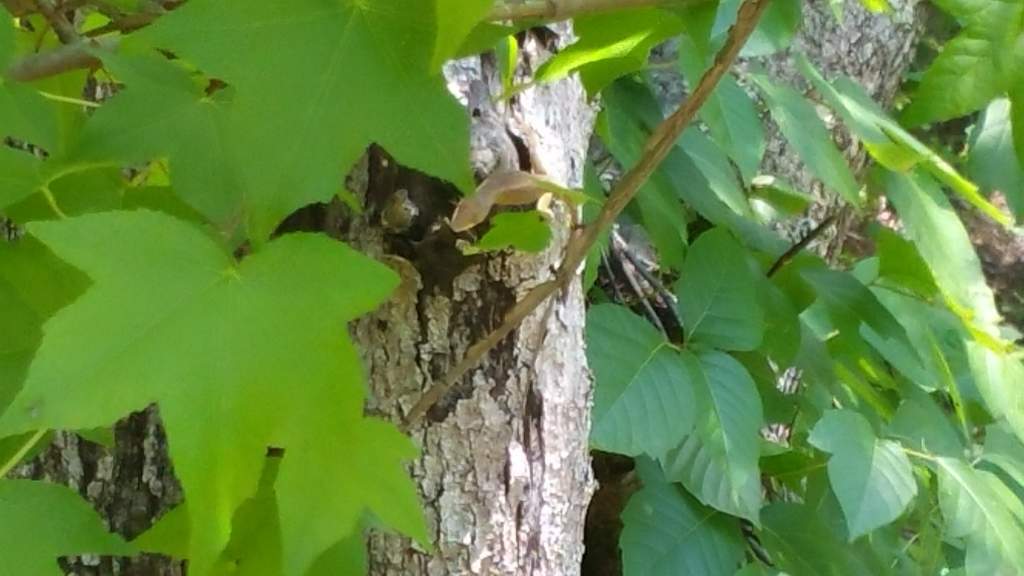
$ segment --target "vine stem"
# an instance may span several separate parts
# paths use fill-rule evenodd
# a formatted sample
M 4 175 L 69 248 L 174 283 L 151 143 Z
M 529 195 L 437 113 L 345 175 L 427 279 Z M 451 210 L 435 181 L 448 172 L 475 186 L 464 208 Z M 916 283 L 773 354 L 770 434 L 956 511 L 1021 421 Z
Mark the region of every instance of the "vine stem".
M 19 448 L 17 452 L 12 455 L 11 458 L 0 467 L 0 479 L 6 476 L 32 449 L 47 434 L 48 430 L 44 429 L 36 432 Z
M 619 181 L 608 197 L 596 219 L 581 230 L 574 231 L 566 249 L 566 253 L 554 279 L 536 286 L 511 308 L 501 325 L 469 348 L 462 360 L 439 381 L 427 390 L 406 416 L 403 428 L 407 430 L 418 423 L 461 377 L 478 364 L 481 359 L 502 340 L 513 331 L 537 308 L 551 296 L 571 282 L 591 248 L 605 231 L 610 227 L 671 150 L 676 141 L 735 61 L 741 49 L 755 28 L 770 0 L 745 0 L 738 12 L 736 21 L 730 29 L 725 43 L 717 54 L 711 67 L 705 72 L 692 92 L 676 111 L 657 127 L 646 142 L 640 160 Z

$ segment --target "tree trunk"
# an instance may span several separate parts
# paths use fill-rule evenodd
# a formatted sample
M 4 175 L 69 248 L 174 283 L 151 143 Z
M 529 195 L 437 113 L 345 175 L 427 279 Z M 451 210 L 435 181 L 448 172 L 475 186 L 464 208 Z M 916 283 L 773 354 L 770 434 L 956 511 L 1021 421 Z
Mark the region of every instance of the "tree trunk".
M 373 575 L 470 574 L 571 576 L 580 573 L 584 516 L 594 488 L 588 453 L 590 383 L 585 364 L 583 337 L 584 304 L 580 286 L 576 284 L 551 300 L 485 358 L 411 433 L 423 452 L 410 469 L 420 488 L 435 548 L 428 555 L 406 539 L 376 533 L 368 544 Z M 500 323 L 505 312 L 529 288 L 551 277 L 567 238 L 568 225 L 557 225 L 551 246 L 541 255 L 462 256 L 437 217 L 450 214 L 455 192 L 445 184 L 398 166 L 380 150 L 372 150 L 350 177 L 350 187 L 368 206 L 360 216 L 353 216 L 339 203 L 302 212 L 288 226 L 324 229 L 390 264 L 402 275 L 403 283 L 389 304 L 352 326 L 372 386 L 370 410 L 399 422 L 421 394 L 463 357 L 467 347 Z M 90 499 L 118 532 L 134 537 L 182 497 L 164 450 L 164 438 L 154 409 L 126 419 L 117 426 L 115 450 L 107 450 L 69 434 L 59 434 L 53 445 L 19 473 L 66 483 Z M 909 1 L 894 1 L 896 19 L 866 14 L 856 2 L 847 2 L 844 24 L 834 22 L 825 0 L 805 5 L 805 28 L 797 42 L 830 75 L 842 70 L 883 100 L 892 95 L 909 60 L 917 28 Z M 500 125 L 508 130 L 520 168 L 542 169 L 560 183 L 579 186 L 593 114 L 577 80 L 527 90 L 496 112 Z M 183 574 L 180 564 L 151 557 L 131 561 L 87 558 L 73 559 L 67 570 L 81 576 L 120 574 L 171 576 Z M 448 67 L 445 74 L 454 93 L 469 102 L 473 78 L 498 91 L 492 65 L 475 57 Z M 773 138 L 764 170 L 817 189 L 779 138 Z M 566 44 L 568 26 L 560 26 L 557 41 L 547 34 L 526 33 L 519 73 L 527 76 L 547 54 L 549 43 Z M 395 198 L 404 194 L 419 204 L 412 225 L 391 226 L 385 215 Z M 791 77 L 782 55 L 772 60 L 773 73 Z M 475 156 L 488 156 L 479 144 L 490 140 L 476 138 Z M 863 152 L 849 149 L 854 164 L 863 163 Z
M 467 374 L 412 433 L 423 453 L 412 469 L 427 507 L 427 522 L 436 550 L 426 555 L 404 539 L 377 534 L 371 541 L 372 575 L 461 574 L 570 576 L 578 573 L 583 550 L 583 522 L 593 486 L 588 453 L 590 386 L 583 346 L 584 301 L 580 286 L 576 283 L 565 293 L 554 297 Z M 394 419 L 402 419 L 421 394 L 465 355 L 466 348 L 501 323 L 506 310 L 532 287 L 552 278 L 568 237 L 568 215 L 563 205 L 550 247 L 540 255 L 506 253 L 479 259 L 402 248 L 402 238 L 394 238 L 371 220 L 356 223 L 355 235 L 365 251 L 398 254 L 390 258 L 404 279 L 399 295 L 375 315 L 358 323 L 356 331 L 373 384 L 373 409 Z M 474 124 L 474 147 L 495 148 L 507 128 L 518 151 L 518 169 L 542 170 L 561 184 L 580 187 L 592 115 L 579 82 L 568 80 L 526 91 L 503 107 L 476 113 L 491 118 Z M 471 83 L 483 81 L 494 95 L 501 90 L 487 59 L 472 58 L 448 67 L 449 87 L 462 98 L 472 99 Z M 368 204 L 405 186 L 409 175 L 379 154 L 371 154 L 367 171 Z M 521 72 L 528 75 L 547 54 L 542 36 L 526 33 Z M 473 149 L 473 159 L 494 157 L 493 151 Z M 453 262 L 455 269 L 437 271 L 441 262 Z M 497 127 L 498 137 L 479 133 Z

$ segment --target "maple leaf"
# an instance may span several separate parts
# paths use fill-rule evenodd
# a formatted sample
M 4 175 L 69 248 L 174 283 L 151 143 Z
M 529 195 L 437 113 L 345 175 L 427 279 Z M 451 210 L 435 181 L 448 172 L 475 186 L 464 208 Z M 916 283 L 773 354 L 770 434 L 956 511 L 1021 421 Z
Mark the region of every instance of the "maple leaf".
M 451 181 L 466 192 L 473 190 L 468 158 L 468 116 L 446 89 L 442 77 L 430 70 L 436 18 L 433 3 L 416 0 L 296 0 L 285 3 L 275 0 L 194 0 L 126 40 L 129 51 L 145 46 L 166 49 L 198 66 L 204 73 L 227 82 L 234 91 L 224 127 L 228 164 L 238 166 L 251 238 L 259 241 L 268 236 L 280 220 L 295 209 L 312 202 L 329 200 L 338 190 L 344 174 L 372 142 L 379 143 L 403 164 Z M 180 162 L 175 169 L 179 172 L 203 170 Z M 156 109 L 162 106 L 160 98 L 149 104 Z
M 286 449 L 281 477 L 308 474 L 311 478 L 282 487 L 282 499 L 292 490 L 304 491 L 290 498 L 316 502 L 314 488 L 323 491 L 324 505 L 310 512 L 330 518 L 330 533 L 312 547 L 293 531 L 284 543 L 285 555 L 297 576 L 322 551 L 354 529 L 367 503 L 381 517 L 423 538 L 420 513 L 399 462 L 413 454 L 410 444 L 388 425 L 362 419 L 364 386 L 358 357 L 346 333 L 345 323 L 377 306 L 397 284 L 396 274 L 340 243 L 321 235 L 293 234 L 272 241 L 240 263 L 200 229 L 160 213 L 141 211 L 92 214 L 61 221 L 31 223 L 27 229 L 64 260 L 85 272 L 95 282 L 83 296 L 51 318 L 43 327 L 43 338 L 22 389 L 0 421 L 0 436 L 47 428 L 80 429 L 104 425 L 156 401 L 167 431 L 170 454 L 190 505 L 190 571 L 205 575 L 229 540 L 232 516 L 240 504 L 255 492 L 268 445 Z M 339 450 L 348 445 L 360 448 L 353 457 Z M 335 460 L 354 459 L 343 471 Z M 376 443 L 387 448 L 366 453 Z M 394 488 L 404 492 L 392 501 Z
M 59 485 L 25 480 L 0 480 L 0 539 L 3 543 L 3 553 L 0 557 L 0 575 L 59 576 L 63 574 L 57 563 L 58 557 L 80 554 L 99 554 L 132 555 L 134 550 L 117 536 L 107 532 L 100 519 L 84 500 L 68 488 Z

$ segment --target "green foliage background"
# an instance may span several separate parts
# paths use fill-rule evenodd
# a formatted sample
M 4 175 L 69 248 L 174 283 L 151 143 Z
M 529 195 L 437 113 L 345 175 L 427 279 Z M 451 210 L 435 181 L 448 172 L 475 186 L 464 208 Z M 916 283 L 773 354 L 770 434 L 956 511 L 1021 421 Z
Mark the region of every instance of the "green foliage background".
M 366 385 L 345 324 L 386 301 L 398 278 L 387 267 L 322 234 L 271 235 L 295 209 L 339 195 L 343 176 L 373 142 L 403 163 L 471 191 L 467 115 L 446 90 L 439 68 L 452 57 L 497 46 L 507 60 L 517 52 L 511 30 L 483 23 L 491 0 L 192 0 L 107 48 L 95 48 L 99 80 L 124 86 L 102 106 L 80 100 L 88 73 L 75 70 L 28 84 L 0 76 L 0 211 L 28 234 L 0 248 L 0 478 L 31 454 L 53 429 L 93 431 L 149 404 L 158 403 L 186 501 L 131 544 L 109 534 L 86 504 L 66 488 L 40 482 L 0 479 L 0 538 L 16 552 L 0 555 L 0 574 L 56 574 L 58 555 L 156 552 L 190 560 L 190 574 L 326 574 L 363 572 L 362 530 L 381 524 L 430 546 L 413 485 L 402 468 L 417 452 L 392 424 L 363 416 Z M 623 511 L 622 555 L 626 574 L 968 574 L 1024 574 L 1024 365 L 1016 331 L 1003 323 L 966 230 L 949 197 L 1011 230 L 1024 206 L 1024 0 L 942 0 L 936 3 L 958 23 L 958 32 L 913 86 L 907 106 L 890 116 L 849 78 L 825 78 L 804 58 L 797 63 L 815 92 L 809 97 L 758 72 L 726 77 L 624 216 L 648 235 L 673 295 L 683 334 L 669 334 L 595 287 L 587 322 L 588 358 L 595 374 L 592 447 L 635 458 L 643 486 Z M 692 84 L 711 63 L 739 4 L 727 1 L 582 16 L 574 21 L 580 40 L 541 66 L 533 82 L 549 82 L 577 72 L 602 109 L 595 132 L 615 160 L 628 167 L 642 157 L 645 139 L 663 117 L 644 74 L 651 48 L 670 37 L 681 42 L 678 68 Z M 875 253 L 836 270 L 808 252 L 779 260 L 788 247 L 771 229 L 776 216 L 802 212 L 809 197 L 759 171 L 766 140 L 759 109 L 764 108 L 813 174 L 857 210 L 868 211 L 884 196 L 898 212 L 901 230 L 872 229 Z M 38 14 L 15 20 L 0 7 L 0 70 L 57 42 Z M 775 0 L 743 55 L 769 55 L 789 44 L 801 20 L 799 0 Z M 549 236 L 538 214 L 502 215 L 484 249 L 540 249 Z M 866 148 L 877 165 L 862 182 L 846 164 L 814 105 L 829 107 Z M 930 150 L 911 129 L 979 112 L 964 155 Z M 796 390 L 783 395 L 776 387 L 783 374 L 799 374 Z M 600 202 L 605 193 L 591 172 L 586 193 Z M 1006 196 L 1012 215 L 989 201 L 995 189 Z M 748 522 L 759 544 L 744 542 L 740 521 Z M 267 445 L 285 449 L 286 459 L 266 458 Z

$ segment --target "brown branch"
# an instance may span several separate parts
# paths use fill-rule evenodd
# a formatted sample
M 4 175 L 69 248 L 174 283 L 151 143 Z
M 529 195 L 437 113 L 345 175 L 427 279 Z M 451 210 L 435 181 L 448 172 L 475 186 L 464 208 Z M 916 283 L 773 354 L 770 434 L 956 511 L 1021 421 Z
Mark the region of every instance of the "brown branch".
M 53 50 L 32 55 L 20 60 L 9 67 L 5 75 L 9 79 L 21 82 L 28 82 L 55 75 L 72 70 L 86 68 L 96 68 L 100 66 L 100 61 L 89 52 L 93 48 L 106 49 L 113 48 L 116 44 L 116 39 L 111 38 L 102 40 L 82 41 L 60 47 Z
M 795 257 L 815 239 L 819 236 L 832 224 L 835 219 L 835 214 L 829 216 L 822 221 L 810 232 L 798 242 L 792 246 L 779 256 L 769 269 L 766 275 L 770 278 Z
M 61 10 L 50 0 L 35 0 L 35 6 L 39 13 L 43 16 L 53 29 L 61 43 L 66 44 L 73 44 L 77 42 L 79 38 L 77 31 Z
M 543 20 L 550 21 L 565 20 L 577 16 L 600 12 L 675 4 L 675 5 L 696 4 L 705 0 L 547 0 L 529 0 L 519 4 L 500 4 L 495 7 L 488 16 L 488 20 L 497 21 Z
M 565 257 L 554 279 L 537 286 L 512 308 L 501 325 L 467 350 L 465 357 L 438 382 L 428 389 L 407 415 L 404 425 L 406 430 L 418 423 L 432 406 L 444 396 L 448 390 L 482 359 L 486 353 L 512 332 L 545 300 L 576 277 L 579 266 L 603 232 L 609 228 L 670 151 L 679 137 L 729 69 L 756 25 L 770 0 L 746 0 L 741 7 L 724 45 L 718 53 L 713 64 L 704 74 L 695 88 L 683 104 L 657 127 L 644 146 L 644 152 L 638 163 L 623 176 L 610 194 L 595 221 L 572 236 L 566 249 Z

